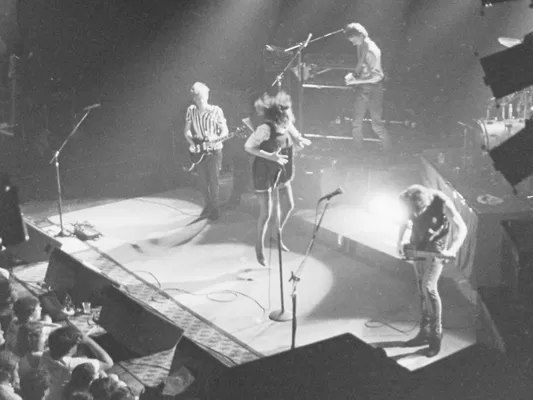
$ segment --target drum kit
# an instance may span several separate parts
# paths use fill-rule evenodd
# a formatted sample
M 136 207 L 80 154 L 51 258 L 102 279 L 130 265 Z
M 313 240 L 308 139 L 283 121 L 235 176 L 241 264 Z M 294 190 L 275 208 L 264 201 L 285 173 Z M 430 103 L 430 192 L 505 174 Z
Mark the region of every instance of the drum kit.
M 459 122 L 461 126 L 465 127 L 462 168 L 457 167 L 456 170 L 462 170 L 461 173 L 485 180 L 495 185 L 500 185 L 504 180 L 503 176 L 496 171 L 489 155 L 489 151 L 500 145 L 525 128 L 526 120 L 533 116 L 533 86 L 499 99 L 492 98 L 488 100 L 484 118 L 475 120 L 477 127 Z M 510 48 L 523 43 L 523 40 L 505 37 L 499 37 L 498 41 L 501 45 Z M 533 193 L 533 179 L 526 179 L 523 185 L 525 190 Z M 467 135 L 469 130 L 475 132 L 474 136 Z
M 525 127 L 525 122 L 530 116 L 533 109 L 533 87 L 530 87 L 497 100 L 492 98 L 488 101 L 485 118 L 476 121 L 482 132 L 481 143 L 483 150 L 488 151 L 499 145 L 520 131 Z M 523 40 L 505 37 L 501 37 L 497 39 L 501 45 L 509 48 L 521 44 Z

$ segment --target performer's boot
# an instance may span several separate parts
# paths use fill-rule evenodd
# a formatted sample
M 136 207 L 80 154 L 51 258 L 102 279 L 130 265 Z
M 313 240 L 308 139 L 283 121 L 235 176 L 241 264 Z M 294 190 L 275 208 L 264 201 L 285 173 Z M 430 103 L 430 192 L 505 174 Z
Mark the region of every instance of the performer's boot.
M 257 262 L 263 266 L 266 266 L 266 263 L 264 255 L 264 246 L 256 244 L 255 248 L 256 254 Z
M 426 354 L 427 357 L 432 357 L 436 356 L 440 351 L 441 349 L 442 335 L 443 337 L 442 332 L 436 332 L 438 331 L 432 329 L 431 336 L 429 340 L 429 346 L 428 350 Z
M 286 252 L 290 252 L 289 248 L 284 244 L 282 236 L 281 238 L 280 236 L 279 243 L 281 250 Z
M 417 335 L 412 339 L 408 341 L 404 342 L 403 347 L 415 347 L 422 346 L 428 343 L 430 339 L 431 335 L 430 326 L 430 320 L 428 316 L 423 316 L 420 323 L 420 329 Z

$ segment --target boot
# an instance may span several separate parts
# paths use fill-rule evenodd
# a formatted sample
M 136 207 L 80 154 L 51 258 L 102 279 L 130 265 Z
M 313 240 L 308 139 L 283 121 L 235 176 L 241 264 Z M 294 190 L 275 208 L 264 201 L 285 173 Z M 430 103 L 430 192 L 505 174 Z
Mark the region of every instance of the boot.
M 434 332 L 433 331 L 429 340 L 429 346 L 428 350 L 426 354 L 427 357 L 433 357 L 437 355 L 440 351 L 441 349 L 442 335 L 443 337 L 442 332 L 438 333 Z
M 417 335 L 412 339 L 408 341 L 404 342 L 403 347 L 416 347 L 426 345 L 429 341 L 431 336 L 429 327 L 430 323 L 429 318 L 423 317 L 420 323 L 420 329 Z
M 257 262 L 263 266 L 266 266 L 266 263 L 263 250 L 263 246 L 258 246 L 257 244 L 255 248 L 256 254 Z

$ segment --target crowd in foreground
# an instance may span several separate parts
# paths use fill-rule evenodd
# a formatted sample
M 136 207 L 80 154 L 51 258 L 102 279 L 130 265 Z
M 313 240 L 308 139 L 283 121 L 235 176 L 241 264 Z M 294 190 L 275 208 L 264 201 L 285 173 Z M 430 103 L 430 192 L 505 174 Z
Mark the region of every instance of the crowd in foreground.
M 81 333 L 76 327 L 69 325 L 64 326 L 53 323 L 49 317 L 42 314 L 41 306 L 38 299 L 30 296 L 17 298 L 10 280 L 0 279 L 0 400 L 132 400 L 137 398 L 132 390 L 114 374 L 106 373 L 114 364 L 112 359 L 106 351 L 91 338 Z

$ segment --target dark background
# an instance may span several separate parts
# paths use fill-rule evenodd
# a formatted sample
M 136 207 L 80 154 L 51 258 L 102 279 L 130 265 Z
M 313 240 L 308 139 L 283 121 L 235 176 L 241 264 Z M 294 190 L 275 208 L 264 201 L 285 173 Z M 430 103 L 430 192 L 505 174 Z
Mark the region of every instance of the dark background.
M 99 102 L 103 106 L 92 113 L 62 152 L 62 161 L 66 169 L 95 165 L 122 165 L 128 170 L 175 160 L 176 148 L 180 149 L 184 110 L 189 101 L 187 88 L 198 79 L 212 87 L 212 103 L 222 105 L 232 125 L 247 113 L 251 99 L 270 85 L 272 76 L 263 74 L 262 52 L 266 44 L 285 46 L 292 42 L 304 40 L 310 32 L 316 37 L 341 28 L 348 22 L 360 21 L 383 51 L 383 61 L 387 75 L 385 118 L 394 119 L 416 118 L 426 135 L 437 139 L 452 138 L 460 131 L 457 120 L 473 124 L 475 119 L 483 118 L 491 92 L 484 84 L 478 57 L 505 49 L 496 41 L 499 36 L 522 37 L 530 31 L 533 13 L 527 1 L 506 3 L 487 9 L 481 16 L 481 2 L 477 0 L 371 0 L 326 2 L 322 0 L 204 0 L 188 1 L 166 0 L 8 0 L 0 4 L 0 35 L 7 47 L 3 57 L 3 69 L 7 71 L 7 56 L 14 53 L 18 55 L 17 138 L 1 137 L 2 168 L 18 176 L 40 173 L 46 179 L 54 176 L 47 161 L 82 115 L 82 107 Z M 310 45 L 306 52 L 342 54 L 354 51 L 340 34 Z M 97 186 L 98 177 L 92 172 L 91 177 Z

